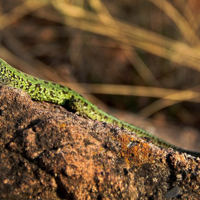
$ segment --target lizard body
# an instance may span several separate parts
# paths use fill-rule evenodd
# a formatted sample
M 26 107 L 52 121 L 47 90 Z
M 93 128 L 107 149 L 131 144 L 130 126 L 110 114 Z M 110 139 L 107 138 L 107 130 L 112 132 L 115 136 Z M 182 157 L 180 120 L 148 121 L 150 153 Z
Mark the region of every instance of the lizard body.
M 200 153 L 183 149 L 175 146 L 149 133 L 142 129 L 135 126 L 122 121 L 110 115 L 98 108 L 89 101 L 76 92 L 67 87 L 61 85 L 56 83 L 44 80 L 31 76 L 20 71 L 14 68 L 0 58 L 0 83 L 9 85 L 15 88 L 18 88 L 23 90 L 29 94 L 31 98 L 40 101 L 44 101 L 64 106 L 74 111 L 81 116 L 95 120 L 99 120 L 99 121 L 117 125 L 122 128 L 126 129 L 132 132 L 137 134 L 139 137 L 143 137 L 148 138 L 155 144 L 164 148 L 170 148 L 196 156 L 200 157 Z

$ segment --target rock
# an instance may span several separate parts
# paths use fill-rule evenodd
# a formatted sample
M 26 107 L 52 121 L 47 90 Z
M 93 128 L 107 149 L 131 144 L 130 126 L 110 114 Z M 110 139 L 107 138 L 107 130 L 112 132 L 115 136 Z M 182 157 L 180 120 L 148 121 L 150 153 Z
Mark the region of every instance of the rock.
M 0 181 L 0 199 L 54 199 L 95 199 L 99 200 L 104 199 L 164 199 L 164 195 L 172 196 L 172 192 L 168 193 L 172 188 L 176 187 L 180 190 L 177 197 L 182 198 L 198 199 L 200 195 L 200 159 L 192 157 L 186 154 L 175 152 L 171 149 L 167 150 L 157 147 L 152 144 L 140 139 L 133 133 L 123 130 L 116 126 L 87 119 L 81 117 L 69 112 L 60 106 L 43 102 L 32 101 L 28 94 L 18 89 L 14 89 L 10 87 L 4 86 L 0 88 Z

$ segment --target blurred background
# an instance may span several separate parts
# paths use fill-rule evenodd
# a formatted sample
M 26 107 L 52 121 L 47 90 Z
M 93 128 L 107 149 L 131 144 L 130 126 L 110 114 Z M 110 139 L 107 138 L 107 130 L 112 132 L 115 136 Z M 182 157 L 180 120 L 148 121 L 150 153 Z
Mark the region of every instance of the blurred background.
M 0 0 L 0 57 L 16 68 L 31 75 L 56 82 L 70 87 L 80 93 L 105 111 L 121 119 L 138 126 L 178 146 L 188 149 L 200 151 L 200 35 L 199 31 L 200 25 L 200 0 L 125 0 L 121 1 L 111 0 L 10 0 Z

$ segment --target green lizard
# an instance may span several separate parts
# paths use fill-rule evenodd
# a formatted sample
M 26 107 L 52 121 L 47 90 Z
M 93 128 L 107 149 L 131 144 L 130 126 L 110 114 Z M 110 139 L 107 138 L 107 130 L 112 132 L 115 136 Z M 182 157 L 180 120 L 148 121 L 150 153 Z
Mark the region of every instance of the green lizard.
M 37 78 L 24 73 L 14 68 L 4 61 L 5 60 L 0 59 L 0 83 L 9 85 L 15 88 L 18 88 L 23 90 L 29 94 L 31 98 L 40 101 L 44 101 L 53 103 L 67 107 L 70 111 L 74 111 L 81 116 L 95 120 L 99 120 L 99 121 L 117 125 L 122 128 L 126 129 L 136 134 L 140 137 L 148 138 L 155 144 L 162 147 L 167 148 L 173 148 L 176 150 L 190 154 L 194 156 L 200 157 L 200 153 L 183 149 L 170 144 L 159 138 L 149 133 L 142 129 L 135 126 L 122 121 L 106 113 L 98 108 L 89 101 L 76 92 L 67 87 L 63 86 L 59 84 Z

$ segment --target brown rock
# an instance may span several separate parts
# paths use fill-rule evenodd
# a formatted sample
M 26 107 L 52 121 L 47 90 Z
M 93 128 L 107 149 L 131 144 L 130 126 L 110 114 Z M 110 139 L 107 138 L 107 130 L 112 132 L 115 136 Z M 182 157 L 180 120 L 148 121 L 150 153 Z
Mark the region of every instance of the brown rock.
M 114 126 L 80 117 L 73 113 L 71 113 L 59 106 L 42 102 L 32 101 L 26 93 L 20 90 L 5 86 L 0 89 L 0 188 L 0 199 L 92 199 L 164 199 L 164 196 L 168 199 L 172 198 L 177 199 L 198 199 L 200 195 L 200 159 L 168 150 L 161 149 L 138 138 L 133 134 Z

